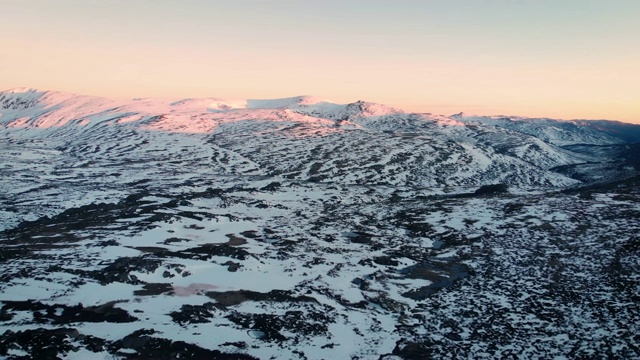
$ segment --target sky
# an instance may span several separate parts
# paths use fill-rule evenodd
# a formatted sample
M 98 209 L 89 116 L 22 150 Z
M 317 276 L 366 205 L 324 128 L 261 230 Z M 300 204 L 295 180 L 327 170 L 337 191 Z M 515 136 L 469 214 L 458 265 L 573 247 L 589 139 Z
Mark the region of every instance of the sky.
M 640 123 L 640 1 L 636 0 L 339 0 L 307 1 L 183 0 L 0 0 L 0 90 L 27 87 L 117 98 L 154 97 L 185 98 L 204 97 L 260 99 L 312 95 L 343 104 L 364 99 L 412 111 L 449 115 L 460 112 L 484 115 L 513 115 L 575 119 L 610 119 Z

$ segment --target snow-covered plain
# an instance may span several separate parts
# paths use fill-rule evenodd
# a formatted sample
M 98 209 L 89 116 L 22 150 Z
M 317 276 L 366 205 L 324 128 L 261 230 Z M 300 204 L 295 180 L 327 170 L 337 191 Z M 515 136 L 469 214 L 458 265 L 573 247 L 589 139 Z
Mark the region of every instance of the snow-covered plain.
M 122 101 L 29 89 L 16 89 L 0 93 L 0 189 L 0 333 L 0 357 L 135 358 L 324 359 L 328 358 L 383 359 L 538 357 L 549 358 L 640 357 L 638 239 L 640 207 L 634 143 L 578 122 L 455 115 L 408 114 L 384 105 L 362 102 L 343 105 L 307 96 L 270 100 L 184 99 L 142 99 Z

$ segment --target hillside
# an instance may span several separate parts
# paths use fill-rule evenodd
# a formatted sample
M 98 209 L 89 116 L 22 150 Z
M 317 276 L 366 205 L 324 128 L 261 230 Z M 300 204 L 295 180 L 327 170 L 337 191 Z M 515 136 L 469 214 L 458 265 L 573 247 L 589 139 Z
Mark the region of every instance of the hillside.
M 392 107 L 363 101 L 341 104 L 309 96 L 264 100 L 240 99 L 139 99 L 124 101 L 33 89 L 15 89 L 0 93 L 0 189 L 0 357 L 187 358 L 251 359 L 287 358 L 418 359 L 433 357 L 485 358 L 508 357 L 640 357 L 638 240 L 640 207 L 637 125 L 619 123 L 407 113 Z

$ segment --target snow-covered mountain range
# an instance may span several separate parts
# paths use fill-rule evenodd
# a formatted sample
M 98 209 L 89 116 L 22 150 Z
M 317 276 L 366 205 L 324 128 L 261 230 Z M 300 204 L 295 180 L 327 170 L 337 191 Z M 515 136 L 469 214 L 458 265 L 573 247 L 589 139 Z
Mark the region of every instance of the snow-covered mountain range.
M 417 114 L 363 100 L 344 105 L 309 96 L 267 100 L 225 99 L 136 99 L 127 101 L 24 88 L 0 92 L 0 187 L 0 291 L 0 357 L 117 357 L 300 358 L 423 358 L 427 356 L 495 357 L 639 355 L 637 280 L 638 187 L 640 126 L 610 121 L 561 120 L 495 116 Z M 40 344 L 53 341 L 56 345 L 48 350 Z
M 405 113 L 398 109 L 363 101 L 342 105 L 307 96 L 270 100 L 189 99 L 176 101 L 151 99 L 120 101 L 56 92 L 45 92 L 29 89 L 18 89 L 0 93 L 1 123 L 11 141 L 39 139 L 57 143 L 52 148 L 61 149 L 78 163 L 116 157 L 124 161 L 150 160 L 148 151 L 164 157 L 193 157 L 196 165 L 229 175 L 260 175 L 348 184 L 378 184 L 425 187 L 477 186 L 485 184 L 502 183 L 518 186 L 566 186 L 578 184 L 576 180 L 551 170 L 563 166 L 621 160 L 602 157 L 601 152 L 584 150 L 584 146 L 614 146 L 640 140 L 637 125 L 626 125 L 624 132 L 614 129 L 619 123 L 601 126 L 582 121 L 467 116 L 459 114 L 450 117 Z M 187 137 L 192 148 L 188 150 L 162 143 L 156 137 L 167 137 L 182 145 Z M 580 151 L 566 147 L 581 144 Z

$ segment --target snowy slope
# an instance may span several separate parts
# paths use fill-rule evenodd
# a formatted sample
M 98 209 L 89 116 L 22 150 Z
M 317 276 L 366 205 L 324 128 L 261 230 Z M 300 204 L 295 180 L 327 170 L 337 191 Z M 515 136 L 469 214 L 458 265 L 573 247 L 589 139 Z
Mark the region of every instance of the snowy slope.
M 0 323 L 0 357 L 136 358 L 321 359 L 385 359 L 539 357 L 638 357 L 637 240 L 640 196 L 637 184 L 638 167 L 633 156 L 636 146 L 577 122 L 565 129 L 549 119 L 549 128 L 530 120 L 530 132 L 482 119 L 413 114 L 375 103 L 338 104 L 307 96 L 267 100 L 225 99 L 141 99 L 122 101 L 28 88 L 0 92 Z M 596 178 L 620 181 L 571 190 Z M 568 134 L 558 136 L 556 126 Z
M 514 186 L 568 186 L 578 181 L 548 170 L 553 167 L 584 162 L 587 155 L 568 152 L 519 133 L 489 128 L 477 129 L 447 118 L 405 113 L 382 105 L 362 102 L 344 105 L 334 104 L 311 97 L 299 97 L 273 100 L 143 99 L 120 101 L 57 92 L 21 89 L 0 93 L 2 135 L 6 146 L 17 146 L 36 155 L 46 151 L 48 160 L 40 165 L 24 164 L 24 169 L 41 175 L 28 175 L 18 187 L 13 186 L 12 178 L 4 178 L 4 187 L 12 190 L 6 196 L 31 197 L 44 186 L 48 189 L 41 196 L 54 196 L 49 203 L 56 204 L 60 201 L 88 201 L 96 183 L 109 178 L 111 190 L 98 189 L 95 195 L 101 198 L 130 191 L 131 183 L 161 177 L 174 186 L 185 181 L 197 181 L 207 174 L 230 176 L 267 176 L 280 179 L 335 183 L 346 185 L 374 184 L 439 188 L 450 187 L 474 187 L 496 183 L 507 183 Z M 46 206 L 29 216 L 51 214 L 57 210 Z M 60 176 L 46 175 L 53 173 L 65 174 Z M 56 179 L 54 188 L 48 183 Z
M 358 101 L 343 105 L 308 96 L 269 100 L 185 99 L 140 99 L 122 101 L 50 91 L 16 89 L 0 93 L 0 123 L 5 149 L 19 148 L 20 152 L 7 152 L 6 163 L 17 160 L 21 165 L 4 166 L 6 174 L 22 169 L 28 173 L 16 187 L 12 177 L 2 178 L 3 186 L 8 189 L 7 197 L 28 198 L 37 193 L 50 200 L 47 205 L 20 215 L 5 212 L 7 225 L 26 217 L 55 214 L 61 201 L 83 204 L 95 197 L 102 199 L 129 192 L 132 183 L 162 177 L 168 185 L 175 186 L 186 181 L 197 182 L 205 176 L 268 176 L 276 180 L 308 181 L 348 185 L 381 185 L 440 189 L 471 188 L 498 183 L 527 188 L 572 186 L 589 178 L 580 167 L 584 164 L 610 164 L 612 152 L 592 151 L 587 148 L 565 149 L 546 139 L 492 124 L 483 124 L 484 119 L 455 116 L 451 118 L 426 114 L 410 114 L 383 105 Z M 613 176 L 630 176 L 634 172 L 623 166 L 605 171 Z M 585 140 L 584 134 L 599 135 L 588 129 L 578 129 L 572 137 Z M 621 142 L 606 134 L 591 143 Z M 109 178 L 109 190 L 94 186 Z M 48 161 L 31 165 L 31 159 L 40 157 Z

